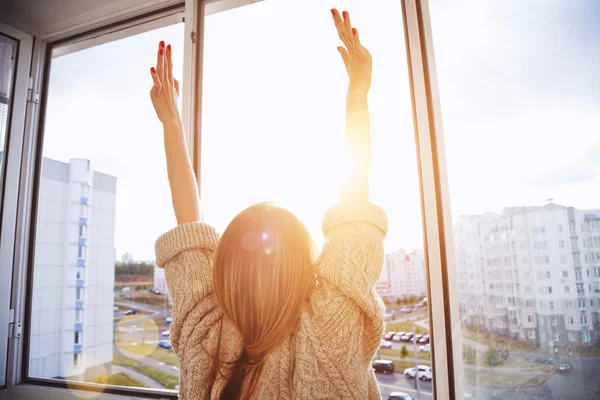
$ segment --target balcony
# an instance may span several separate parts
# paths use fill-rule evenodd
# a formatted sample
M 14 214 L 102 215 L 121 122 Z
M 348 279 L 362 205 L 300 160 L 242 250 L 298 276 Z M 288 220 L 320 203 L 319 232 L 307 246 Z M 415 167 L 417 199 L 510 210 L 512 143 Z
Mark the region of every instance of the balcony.
M 82 331 L 83 329 L 83 323 L 81 322 L 75 322 L 74 326 L 74 330 L 77 331 Z
M 76 287 L 79 288 L 83 288 L 84 286 L 84 279 L 76 279 Z
M 89 200 L 89 198 L 87 197 L 82 197 L 84 196 L 80 197 L 80 204 L 83 205 L 87 205 Z
M 78 244 L 81 245 L 86 245 L 87 242 L 87 238 L 83 237 L 79 237 L 78 240 Z
M 78 258 L 77 261 L 77 266 L 80 267 L 84 267 L 85 265 L 85 261 L 87 261 L 83 258 Z
M 80 344 L 74 344 L 74 347 L 73 352 L 76 353 L 81 353 L 82 351 L 82 345 Z
M 79 220 L 79 224 L 82 225 L 87 225 L 88 223 L 88 218 L 86 217 L 80 217 Z
M 77 300 L 75 303 L 75 305 L 76 309 L 80 309 L 83 308 L 84 301 L 82 300 Z

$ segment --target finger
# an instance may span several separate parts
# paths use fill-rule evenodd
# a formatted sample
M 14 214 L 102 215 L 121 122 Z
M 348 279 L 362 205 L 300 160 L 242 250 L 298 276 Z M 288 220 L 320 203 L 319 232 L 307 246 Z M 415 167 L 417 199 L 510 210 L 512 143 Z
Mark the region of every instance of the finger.
M 164 67 L 163 60 L 163 55 L 164 41 L 159 42 L 159 48 L 157 52 L 157 61 L 156 70 L 159 80 L 163 81 L 163 76 L 164 70 L 163 72 Z
M 172 56 L 171 45 L 169 44 L 166 49 L 166 79 L 171 83 L 173 83 L 172 62 Z
M 338 34 L 340 38 L 346 47 L 350 48 L 351 44 L 348 37 L 347 38 L 346 30 L 344 26 L 344 22 L 338 11 L 335 9 L 331 10 L 334 21 L 335 26 L 338 32 Z
M 177 94 L 179 95 L 179 81 L 176 79 L 174 79 L 174 86 Z
M 151 69 L 151 74 L 154 84 L 155 87 L 159 88 L 161 87 L 161 83 L 157 74 L 157 72 L 155 68 L 153 66 Z
M 348 67 L 349 57 L 348 51 L 343 47 L 342 46 L 338 46 L 337 48 L 340 53 L 346 68 Z
M 353 35 L 349 12 L 345 11 L 342 14 L 343 17 L 344 27 L 347 37 L 351 44 L 354 49 L 355 46 L 354 39 Z

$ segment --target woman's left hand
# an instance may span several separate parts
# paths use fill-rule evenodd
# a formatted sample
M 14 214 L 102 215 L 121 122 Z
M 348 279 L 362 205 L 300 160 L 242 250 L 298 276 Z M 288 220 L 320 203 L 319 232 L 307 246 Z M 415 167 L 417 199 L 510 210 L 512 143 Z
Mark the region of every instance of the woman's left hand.
M 159 120 L 165 125 L 174 123 L 179 124 L 181 121 L 178 108 L 179 88 L 179 82 L 173 78 L 172 67 L 172 51 L 170 43 L 165 49 L 165 43 L 161 40 L 157 54 L 157 63 L 156 68 L 151 67 L 151 73 L 154 84 L 150 92 L 151 99 Z

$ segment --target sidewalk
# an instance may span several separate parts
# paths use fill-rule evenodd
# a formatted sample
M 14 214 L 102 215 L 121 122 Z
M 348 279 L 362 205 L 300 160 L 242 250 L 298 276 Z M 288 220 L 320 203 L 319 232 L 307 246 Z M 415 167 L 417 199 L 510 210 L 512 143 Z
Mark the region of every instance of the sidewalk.
M 135 380 L 150 388 L 163 389 L 167 389 L 158 382 L 130 368 L 124 366 L 118 365 L 112 365 L 112 373 L 115 374 L 119 373 L 123 373 Z

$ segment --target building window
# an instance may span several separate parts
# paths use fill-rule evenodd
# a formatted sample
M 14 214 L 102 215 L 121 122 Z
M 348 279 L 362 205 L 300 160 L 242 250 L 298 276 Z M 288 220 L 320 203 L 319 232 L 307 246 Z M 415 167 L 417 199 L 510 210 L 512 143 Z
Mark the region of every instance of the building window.
M 563 228 L 562 225 L 557 225 L 557 231 L 558 233 L 562 233 L 563 232 Z
M 549 307 L 550 309 L 554 309 L 554 302 L 552 301 L 549 302 Z
M 562 275 L 564 278 L 568 278 L 568 271 L 564 271 L 563 269 L 562 274 Z
M 571 331 L 569 331 L 568 334 L 568 340 L 572 342 L 573 342 L 577 341 L 577 337 L 575 332 Z
M 80 331 L 75 331 L 74 334 L 74 344 L 82 344 L 82 334 L 84 334 Z
M 534 339 L 536 338 L 536 334 L 534 329 L 529 329 L 529 337 L 530 339 Z
M 83 299 L 83 288 L 76 288 L 76 300 L 78 301 L 82 301 Z
M 80 359 L 81 353 L 75 353 L 73 359 L 73 366 L 79 366 L 80 364 Z
M 563 240 L 559 240 L 559 248 L 564 248 L 565 244 Z
M 534 320 L 533 316 L 529 315 L 527 317 L 528 322 L 533 322 Z
M 82 313 L 83 313 L 82 309 L 76 309 L 75 312 L 75 322 L 77 323 L 79 323 L 83 322 Z
M 564 288 L 564 292 L 566 293 L 570 293 L 570 288 L 569 286 L 565 286 Z
M 552 315 L 551 318 L 551 324 L 554 326 L 558 325 L 557 324 L 557 320 L 555 315 Z
M 565 255 L 561 255 L 560 258 L 562 264 L 566 264 L 567 262 L 567 256 Z
M 550 262 L 550 260 L 549 256 L 536 256 L 535 259 L 535 263 L 538 264 L 546 264 Z
M 86 258 L 86 247 L 88 246 L 82 245 L 78 245 L 78 257 L 81 258 Z

